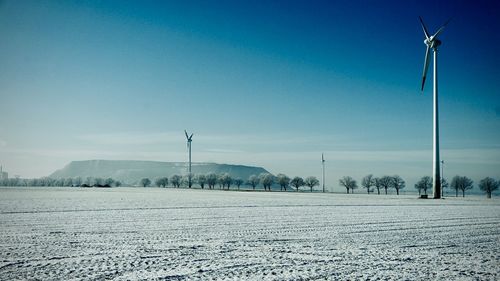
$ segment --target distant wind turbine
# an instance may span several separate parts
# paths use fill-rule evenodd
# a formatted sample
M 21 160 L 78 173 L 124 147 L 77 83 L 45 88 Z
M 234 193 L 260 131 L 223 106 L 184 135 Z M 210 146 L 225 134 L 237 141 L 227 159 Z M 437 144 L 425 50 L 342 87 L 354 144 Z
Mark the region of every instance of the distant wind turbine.
M 322 165 L 323 171 L 322 169 L 323 175 L 322 173 L 323 177 L 322 179 L 323 189 L 323 194 L 325 191 L 325 161 L 323 153 L 322 154 Z
M 187 146 L 189 153 L 189 158 L 188 175 L 188 185 L 190 189 L 192 185 L 191 180 L 191 145 L 193 134 L 190 135 L 190 137 L 185 129 L 185 134 L 187 141 Z
M 419 17 L 422 28 L 425 35 L 425 38 L 424 42 L 427 47 L 425 57 L 422 80 L 421 91 L 423 92 L 429 65 L 430 56 L 429 55 L 431 48 L 433 51 L 433 124 L 433 195 L 435 199 L 441 198 L 440 164 L 439 145 L 439 133 L 438 110 L 438 89 L 437 60 L 438 48 L 441 44 L 441 41 L 436 38 L 443 30 L 448 23 L 449 20 L 438 29 L 434 35 L 430 36 L 430 35 L 421 17 Z

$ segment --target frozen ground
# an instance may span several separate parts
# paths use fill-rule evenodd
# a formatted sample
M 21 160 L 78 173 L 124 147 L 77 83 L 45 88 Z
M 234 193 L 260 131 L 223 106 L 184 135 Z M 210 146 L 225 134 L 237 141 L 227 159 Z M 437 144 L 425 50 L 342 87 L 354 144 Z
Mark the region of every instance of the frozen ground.
M 124 280 L 147 279 L 172 280 L 323 280 L 500 280 L 500 197 L 489 200 L 483 197 L 449 198 L 442 200 L 418 200 L 411 196 L 389 196 L 365 195 L 204 191 L 149 188 L 80 189 L 72 188 L 0 188 L 0 280 L 32 279 L 43 280 Z

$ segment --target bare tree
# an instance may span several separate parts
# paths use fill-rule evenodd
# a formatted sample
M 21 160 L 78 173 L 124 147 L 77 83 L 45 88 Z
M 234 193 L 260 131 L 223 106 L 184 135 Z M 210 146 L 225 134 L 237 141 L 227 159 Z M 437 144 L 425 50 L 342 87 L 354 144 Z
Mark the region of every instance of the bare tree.
M 420 196 L 422 191 L 424 191 L 424 194 L 427 194 L 427 190 L 431 188 L 432 186 L 432 178 L 428 176 L 424 176 L 415 184 L 415 188 L 419 191 L 419 196 Z
M 67 178 L 65 181 L 64 186 L 73 186 L 73 179 L 71 178 Z
M 349 194 L 349 190 L 352 190 L 352 193 L 354 189 L 357 188 L 357 184 L 355 180 L 351 177 L 349 176 L 345 176 L 339 180 L 339 184 L 344 187 L 346 188 L 348 194 Z
M 259 179 L 258 176 L 254 175 L 250 175 L 252 176 L 249 176 L 248 180 L 248 184 L 250 184 L 253 188 L 254 191 L 256 187 L 259 183 Z
M 427 190 L 432 188 L 433 181 L 432 177 L 428 176 L 426 177 L 427 185 L 426 183 L 423 187 L 424 194 L 428 195 L 427 194 Z
M 223 175 L 221 174 L 217 176 L 217 182 L 219 186 L 219 189 L 223 189 L 224 185 Z
M 286 192 L 288 185 L 289 187 L 290 181 L 291 179 L 287 176 L 284 174 L 278 174 L 276 177 L 277 182 L 280 186 L 282 191 L 284 189 Z
M 65 178 L 59 178 L 55 180 L 55 186 L 61 187 L 64 186 Z M 22 185 L 21 182 L 22 181 L 20 181 L 16 183 L 16 186 L 18 186 Z
M 450 184 L 450 188 L 454 190 L 455 190 L 456 196 L 457 197 L 458 197 L 458 193 L 460 189 L 459 186 L 460 178 L 459 180 L 460 175 L 459 177 L 458 175 L 453 178 L 452 179 L 451 183 Z
M 150 185 L 151 184 L 151 180 L 148 178 L 142 178 L 140 182 L 143 187 L 146 187 Z
M 305 184 L 304 180 L 300 177 L 295 177 L 290 181 L 292 182 L 290 182 L 292 186 L 296 188 L 296 191 L 299 191 L 299 188 L 305 185 Z
M 373 181 L 374 181 L 374 185 L 377 190 L 377 194 L 380 195 L 380 188 L 382 188 L 381 181 L 380 183 L 380 178 L 374 178 Z
M 458 196 L 458 190 L 461 190 L 462 192 L 463 197 L 465 197 L 465 191 L 473 188 L 473 181 L 469 178 L 465 176 L 458 176 L 458 175 L 452 178 L 451 187 L 456 190 L 456 196 Z
M 155 180 L 155 185 L 159 187 L 166 187 L 168 184 L 168 178 L 166 177 L 160 177 Z
M 86 177 L 84 184 L 85 185 L 88 187 L 94 185 L 94 179 L 91 177 Z M 42 178 L 41 181 L 46 181 L 46 178 Z M 49 186 L 47 183 L 46 186 Z
M 217 175 L 213 173 L 211 173 L 206 176 L 207 182 L 208 186 L 209 184 L 209 189 L 213 189 L 217 183 L 218 179 Z
M 161 182 L 161 178 L 156 178 L 154 182 L 157 187 L 161 187 L 162 183 Z
M 481 190 L 487 193 L 487 198 L 491 198 L 492 192 L 498 189 L 500 184 L 500 183 L 489 177 L 486 177 L 480 181 L 479 186 L 480 190 Z
M 462 183 L 460 189 L 462 192 L 463 197 L 465 197 L 465 191 L 468 190 L 473 189 L 473 180 L 465 176 L 463 176 L 462 179 Z
M 271 187 L 275 180 L 273 175 L 268 173 L 263 173 L 259 175 L 260 182 L 263 186 L 265 191 L 266 189 L 270 191 L 271 191 Z
M 114 184 L 114 180 L 112 178 L 108 178 L 104 180 L 104 184 L 105 186 L 110 187 Z
M 319 180 L 315 177 L 313 176 L 309 176 L 311 177 L 307 177 L 304 181 L 305 185 L 309 187 L 311 192 L 312 192 L 314 187 L 319 185 Z
M 423 189 L 425 195 L 427 195 L 427 189 L 431 189 L 432 187 L 432 178 L 428 176 L 424 176 L 426 177 L 422 177 L 415 185 L 415 188 L 418 189 L 418 195 L 421 195 Z
M 179 188 L 181 184 L 181 180 L 182 180 L 181 176 L 177 175 L 172 175 L 170 178 L 170 183 L 175 187 Z
M 73 185 L 78 187 L 81 186 L 82 182 L 82 178 L 81 177 L 77 177 L 73 179 Z
M 48 177 L 43 178 L 45 179 L 47 187 L 48 186 L 55 186 L 55 179 Z M 19 178 L 17 177 L 13 179 L 9 179 L 11 180 L 15 183 L 11 184 L 14 186 L 17 186 L 19 182 Z M 100 178 L 96 179 L 99 180 L 99 179 Z
M 196 181 L 200 186 L 203 190 L 204 189 L 204 185 L 205 185 L 207 181 L 207 177 L 205 175 L 201 174 L 196 176 Z
M 188 187 L 189 183 L 189 179 L 188 179 L 187 175 L 185 175 L 181 177 L 181 184 L 179 184 L 183 187 Z
M 239 191 L 240 187 L 244 182 L 243 179 L 239 178 L 237 178 L 234 180 L 234 183 L 237 187 Z
M 223 174 L 222 174 L 219 179 L 221 183 L 223 188 L 224 188 L 226 185 L 228 190 L 229 190 L 231 183 L 232 185 L 233 180 L 231 176 L 227 173 Z
M 361 186 L 362 184 L 363 188 L 366 188 L 367 190 L 368 195 L 371 191 L 371 187 L 375 185 L 375 179 L 372 174 L 368 174 L 370 175 L 365 176 L 362 180 Z
M 218 177 L 218 183 L 220 188 L 223 189 L 224 189 L 225 185 L 225 174 L 219 174 Z
M 384 188 L 386 196 L 388 193 L 388 188 L 390 188 L 392 183 L 392 177 L 388 176 L 384 176 L 379 179 L 379 182 L 382 188 Z
M 100 187 L 104 185 L 104 179 L 99 177 L 98 177 L 94 179 L 94 186 Z
M 396 188 L 397 195 L 399 195 L 399 191 L 405 187 L 405 182 L 399 175 L 394 175 L 396 176 L 393 176 L 391 181 L 391 185 L 395 190 Z
M 442 177 L 441 180 L 441 196 L 444 197 L 444 189 L 449 187 L 449 184 L 446 179 Z
M 231 185 L 233 184 L 234 180 L 229 174 L 226 174 L 225 178 L 224 176 L 224 181 L 226 185 L 228 190 L 229 190 Z

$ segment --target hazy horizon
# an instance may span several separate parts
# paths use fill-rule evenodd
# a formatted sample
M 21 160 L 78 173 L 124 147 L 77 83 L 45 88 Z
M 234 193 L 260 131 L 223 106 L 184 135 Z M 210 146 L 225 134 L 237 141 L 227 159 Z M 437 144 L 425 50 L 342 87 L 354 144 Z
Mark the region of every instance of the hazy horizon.
M 338 177 L 349 175 L 359 180 L 366 174 L 402 176 L 412 189 L 414 180 L 432 172 L 432 80 L 428 80 L 425 91 L 421 94 L 420 87 L 425 48 L 418 16 L 422 16 L 431 32 L 452 16 L 451 21 L 441 36 L 439 64 L 441 159 L 445 161 L 444 176 L 465 175 L 477 181 L 485 176 L 500 178 L 500 81 L 498 47 L 500 40 L 498 12 L 500 5 L 493 1 L 387 1 L 382 3 L 361 1 L 269 1 L 258 3 L 231 1 L 202 2 L 124 1 L 0 1 L 0 33 L 4 39 L 0 48 L 0 163 L 10 176 L 33 177 L 46 176 L 74 160 L 108 159 L 113 160 L 147 160 L 173 162 L 187 162 L 185 130 L 193 134 L 193 161 L 260 166 L 275 174 L 284 173 L 290 176 L 321 176 L 321 154 L 326 155 L 326 184 L 338 190 Z

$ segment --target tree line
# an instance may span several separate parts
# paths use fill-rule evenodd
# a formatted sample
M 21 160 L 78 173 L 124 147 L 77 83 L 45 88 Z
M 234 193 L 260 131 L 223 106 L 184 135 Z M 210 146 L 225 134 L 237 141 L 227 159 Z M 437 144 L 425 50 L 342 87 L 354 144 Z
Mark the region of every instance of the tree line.
M 366 189 L 368 194 L 376 190 L 378 195 L 383 190 L 387 196 L 389 189 L 395 189 L 398 196 L 401 189 L 405 188 L 406 184 L 404 180 L 399 175 L 389 176 L 375 177 L 371 174 L 370 174 L 362 178 L 361 186 Z M 441 186 L 442 190 L 449 187 L 454 190 L 457 198 L 460 190 L 465 198 L 465 191 L 473 189 L 474 185 L 473 180 L 465 176 L 456 175 L 452 179 L 451 183 L 448 183 L 446 179 L 442 178 L 441 181 Z M 486 193 L 487 197 L 491 198 L 492 193 L 500 187 L 500 180 L 497 181 L 490 177 L 486 177 L 480 181 L 478 185 L 479 189 Z M 419 191 L 419 196 L 423 193 L 427 196 L 427 190 L 431 190 L 433 183 L 433 179 L 429 176 L 424 176 L 413 186 Z M 358 188 L 356 180 L 349 176 L 344 176 L 339 181 L 339 185 L 345 187 L 348 194 Z
M 89 177 L 83 178 L 79 177 L 71 178 L 56 178 L 44 177 L 40 178 L 26 179 L 15 177 L 16 178 L 11 178 L 0 180 L 0 186 L 22 186 L 49 187 L 53 186 L 54 187 L 117 187 L 123 184 L 119 181 L 111 178 Z
M 293 179 L 283 174 L 279 174 L 275 176 L 269 173 L 264 173 L 257 175 L 251 175 L 246 180 L 231 177 L 228 173 L 220 174 L 210 173 L 205 175 L 206 174 L 193 175 L 189 174 L 184 176 L 177 175 L 173 175 L 170 177 L 161 177 L 154 180 L 154 184 L 159 187 L 166 187 L 170 186 L 175 188 L 186 187 L 190 188 L 193 184 L 197 184 L 202 190 L 206 187 L 209 189 L 214 189 L 217 187 L 220 189 L 229 189 L 233 186 L 236 186 L 239 190 L 242 185 L 250 186 L 254 190 L 261 187 L 266 191 L 271 191 L 271 187 L 274 185 L 280 185 L 280 190 L 285 191 L 292 187 L 299 191 L 301 187 L 308 187 L 312 193 L 314 187 L 319 185 L 319 180 L 315 177 L 311 176 L 304 179 L 300 177 L 294 177 Z M 140 180 L 141 186 L 146 187 L 152 185 L 153 183 L 149 178 L 144 178 Z
M 370 174 L 362 178 L 361 186 L 366 189 L 368 194 L 377 190 L 377 194 L 381 194 L 381 190 L 385 191 L 385 194 L 388 194 L 388 190 L 392 188 L 396 190 L 398 196 L 401 189 L 405 188 L 406 184 L 404 180 L 398 175 L 390 176 L 375 177 L 371 174 Z M 339 181 L 339 185 L 345 188 L 348 194 L 355 192 L 353 191 L 359 187 L 356 180 L 349 176 L 343 176 Z
M 159 187 L 192 187 L 195 183 L 202 189 L 206 188 L 211 189 L 218 187 L 221 189 L 229 189 L 235 185 L 239 190 L 242 185 L 250 186 L 253 190 L 261 187 L 266 191 L 270 191 L 272 185 L 279 185 L 281 191 L 287 191 L 292 188 L 296 191 L 300 191 L 302 187 L 307 187 L 312 193 L 315 186 L 319 186 L 319 181 L 316 177 L 312 176 L 304 178 L 298 177 L 291 178 L 284 174 L 279 174 L 275 176 L 269 173 L 263 173 L 259 175 L 251 175 L 248 179 L 234 178 L 227 173 L 221 174 L 210 173 L 208 174 L 189 174 L 184 176 L 178 175 L 173 175 L 170 177 L 162 177 L 155 179 L 153 183 L 149 178 L 144 178 L 139 181 L 140 185 L 144 187 L 150 186 L 153 184 Z M 120 181 L 110 178 L 90 177 L 60 178 L 56 179 L 48 177 L 25 179 L 16 177 L 14 178 L 4 179 L 0 180 L 0 186 L 34 186 L 77 187 L 118 187 L 122 185 Z M 365 188 L 368 194 L 376 192 L 381 195 L 381 191 L 388 195 L 388 191 L 394 189 L 397 195 L 407 186 L 405 182 L 399 175 L 375 177 L 371 174 L 362 178 L 360 187 Z M 466 191 L 473 189 L 474 185 L 473 180 L 465 176 L 458 175 L 453 177 L 449 184 L 444 178 L 441 182 L 442 189 L 449 188 L 455 191 L 455 196 L 458 196 L 460 191 L 464 198 Z M 500 182 L 490 177 L 486 177 L 480 181 L 478 185 L 479 189 L 486 193 L 487 197 L 491 198 L 492 193 L 500 188 Z M 426 194 L 428 190 L 432 189 L 432 177 L 428 176 L 423 176 L 413 187 L 418 190 L 419 195 Z M 347 193 L 353 193 L 358 187 L 357 181 L 349 176 L 343 176 L 339 181 L 339 185 L 345 188 Z

